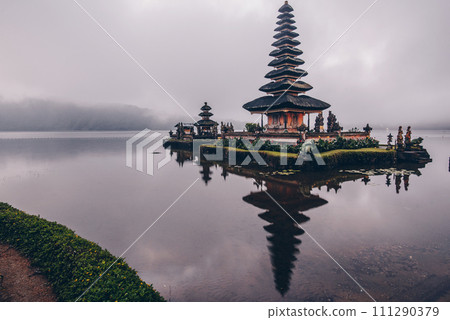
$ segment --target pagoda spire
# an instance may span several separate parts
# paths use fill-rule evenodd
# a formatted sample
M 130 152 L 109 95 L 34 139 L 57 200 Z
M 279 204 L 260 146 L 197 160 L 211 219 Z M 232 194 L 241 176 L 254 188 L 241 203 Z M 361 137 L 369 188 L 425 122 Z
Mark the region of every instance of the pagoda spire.
M 306 92 L 310 91 L 313 87 L 309 84 L 301 80 L 309 74 L 300 67 L 306 62 L 299 58 L 304 52 L 297 47 L 302 43 L 298 40 L 299 35 L 296 31 L 293 9 L 286 0 L 277 12 L 279 12 L 277 24 L 274 37 L 275 41 L 271 45 L 276 48 L 269 55 L 274 58 L 268 65 L 274 69 L 266 74 L 265 78 L 272 80 L 258 89 L 268 94 L 245 104 L 243 108 L 253 113 L 260 114 L 266 114 L 268 117 L 268 129 L 273 130 L 281 130 L 291 132 L 296 132 L 301 125 L 303 120 L 303 115 L 311 113 L 318 113 L 330 107 L 328 103 L 322 101 L 305 95 Z
M 207 120 L 209 121 L 211 116 L 213 116 L 213 112 L 212 114 L 210 111 L 212 108 L 205 102 L 203 106 L 200 108 L 201 112 L 199 114 L 200 117 L 202 117 L 202 120 Z
M 311 85 L 299 80 L 303 77 L 307 75 L 307 71 L 297 68 L 305 63 L 302 59 L 297 57 L 304 53 L 296 47 L 302 43 L 296 39 L 300 36 L 296 31 L 294 16 L 292 13 L 293 9 L 286 0 L 285 4 L 278 10 L 279 12 L 277 25 L 280 25 L 275 30 L 277 33 L 273 37 L 277 40 L 272 44 L 276 49 L 269 54 L 275 58 L 269 64 L 269 66 L 276 68 L 265 76 L 273 81 L 261 87 L 259 90 L 278 97 L 283 94 L 288 94 L 296 96 L 312 89 Z

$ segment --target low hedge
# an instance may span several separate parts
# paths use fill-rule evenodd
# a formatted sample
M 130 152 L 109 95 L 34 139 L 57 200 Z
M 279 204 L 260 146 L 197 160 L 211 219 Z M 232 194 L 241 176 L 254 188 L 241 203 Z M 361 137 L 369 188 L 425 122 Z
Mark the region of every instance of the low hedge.
M 353 150 L 358 149 L 379 148 L 379 141 L 373 138 L 367 137 L 364 139 L 346 139 L 341 137 L 337 137 L 337 138 L 330 141 L 326 140 L 319 139 L 319 140 L 315 142 L 316 146 L 320 152 L 326 152 L 334 150 Z
M 365 139 L 346 139 L 342 137 L 337 137 L 337 138 L 329 141 L 320 139 L 314 143 L 320 152 L 325 152 L 333 150 L 348 149 L 379 148 L 379 141 L 373 138 L 366 137 Z M 259 139 L 255 139 L 250 146 L 245 144 L 242 138 L 237 138 L 233 139 L 227 139 L 219 141 L 222 147 L 233 147 L 244 150 L 253 149 L 260 141 Z M 281 152 L 280 144 L 266 139 L 261 145 L 258 145 L 258 151 L 266 151 Z M 297 153 L 301 150 L 302 144 L 296 144 L 294 145 L 287 145 L 287 153 Z
M 387 163 L 393 164 L 396 160 L 396 154 L 395 150 L 389 150 L 374 148 L 363 148 L 365 149 L 342 150 L 336 150 L 320 153 L 325 163 L 328 167 L 334 168 L 347 165 L 367 165 Z
M 117 258 L 96 244 L 80 237 L 73 231 L 64 226 L 18 210 L 5 203 L 0 203 L 0 241 L 10 245 L 29 258 L 33 266 L 37 267 L 45 275 L 52 286 L 57 296 L 59 301 L 75 301 Z M 127 265 L 122 257 L 83 296 L 79 301 L 164 301 L 163 297 L 149 285 L 140 279 L 136 271 Z
M 376 148 L 364 148 L 360 149 L 343 149 L 324 152 L 320 154 L 325 163 L 325 167 L 317 165 L 316 161 L 304 161 L 299 167 L 296 163 L 299 155 L 291 152 L 286 154 L 286 165 L 280 164 L 280 152 L 263 150 L 257 151 L 269 168 L 279 168 L 283 167 L 299 169 L 303 171 L 325 170 L 343 167 L 357 165 L 392 164 L 396 163 L 396 154 L 395 150 L 388 150 Z M 236 148 L 226 147 L 223 148 L 224 156 L 224 160 L 219 162 L 229 163 L 229 155 L 231 151 L 235 151 L 236 161 L 236 165 L 241 165 L 244 160 L 250 155 L 250 151 Z M 206 145 L 201 148 L 203 154 L 215 154 L 217 146 L 211 145 Z M 252 162 L 249 166 L 257 166 L 252 157 Z

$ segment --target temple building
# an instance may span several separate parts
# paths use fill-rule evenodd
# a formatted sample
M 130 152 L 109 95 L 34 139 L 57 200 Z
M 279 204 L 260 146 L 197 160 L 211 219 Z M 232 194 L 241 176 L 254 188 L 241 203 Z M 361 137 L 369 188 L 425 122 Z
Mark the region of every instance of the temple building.
M 308 114 L 308 129 L 309 127 L 309 114 L 314 113 L 320 113 L 331 106 L 327 103 L 304 94 L 313 88 L 312 86 L 300 80 L 307 75 L 307 71 L 297 68 L 305 63 L 297 57 L 304 53 L 296 47 L 301 43 L 296 38 L 300 35 L 295 32 L 296 28 L 293 14 L 291 13 L 293 9 L 286 0 L 285 3 L 279 10 L 276 33 L 274 37 L 277 40 L 272 44 L 276 49 L 271 52 L 270 56 L 275 58 L 268 64 L 275 69 L 269 72 L 265 77 L 273 81 L 261 87 L 259 90 L 268 94 L 245 104 L 243 108 L 249 111 L 253 114 L 261 114 L 261 126 L 263 126 L 263 115 L 267 116 L 268 121 L 266 126 L 267 132 L 281 133 L 285 132 L 292 133 L 298 132 L 298 128 L 303 124 L 304 116 Z
M 199 116 L 202 118 L 193 124 L 191 123 L 184 123 L 180 122 L 175 125 L 176 131 L 174 132 L 171 130 L 169 134 L 171 138 L 175 138 L 179 140 L 184 140 L 191 141 L 195 138 L 216 138 L 218 133 L 218 123 L 209 118 L 214 115 L 210 111 L 212 108 L 205 102 L 201 109 Z M 197 134 L 195 134 L 194 128 L 196 128 Z
M 177 128 L 177 131 L 181 131 L 184 136 L 191 135 L 195 134 L 194 133 L 194 125 L 191 123 L 183 123 L 181 122 L 177 124 L 176 123 L 175 128 Z
M 203 106 L 201 108 L 201 113 L 198 115 L 202 118 L 194 124 L 197 128 L 197 132 L 198 136 L 203 137 L 215 137 L 217 136 L 218 128 L 218 123 L 210 119 L 210 117 L 214 115 L 210 112 L 211 108 L 206 101 Z

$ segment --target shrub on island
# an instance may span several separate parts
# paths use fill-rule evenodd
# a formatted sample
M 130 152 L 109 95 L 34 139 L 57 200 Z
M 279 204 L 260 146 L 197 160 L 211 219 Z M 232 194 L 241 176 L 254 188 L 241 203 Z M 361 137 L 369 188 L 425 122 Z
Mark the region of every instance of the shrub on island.
M 346 139 L 341 137 L 337 137 L 336 139 L 330 141 L 326 140 L 319 139 L 316 143 L 317 148 L 321 152 L 325 152 L 335 150 L 350 150 L 370 148 L 379 148 L 379 141 L 373 138 L 366 137 L 368 138 L 358 140 L 354 139 Z
M 326 168 L 337 168 L 350 165 L 364 165 L 387 164 L 394 164 L 396 160 L 396 154 L 394 150 L 389 150 L 374 148 L 365 148 L 361 149 L 339 149 L 325 152 L 320 154 L 326 164 Z
M 367 138 L 358 140 L 352 139 L 346 139 L 338 136 L 336 139 L 329 141 L 320 139 L 315 142 L 319 152 L 324 152 L 341 149 L 345 150 L 349 150 L 369 148 L 379 148 L 379 141 L 373 138 Z M 246 150 L 250 149 L 255 150 L 279 152 L 281 151 L 280 144 L 271 142 L 270 140 L 266 140 L 261 144 L 260 140 L 256 139 L 252 142 L 250 147 L 248 147 L 249 143 L 244 143 L 243 139 L 239 138 L 234 140 L 227 139 L 220 141 L 220 145 L 226 147 L 232 146 L 238 149 Z M 296 145 L 287 145 L 287 153 L 297 153 L 301 150 L 302 144 L 298 144 Z

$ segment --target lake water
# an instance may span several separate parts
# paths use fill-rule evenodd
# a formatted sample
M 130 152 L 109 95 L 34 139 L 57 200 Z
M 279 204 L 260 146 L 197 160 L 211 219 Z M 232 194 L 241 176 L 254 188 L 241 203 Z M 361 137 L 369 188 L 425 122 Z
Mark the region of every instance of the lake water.
M 371 301 L 370 297 L 338 266 L 336 261 L 377 301 L 450 301 L 450 193 L 450 132 L 446 131 L 412 132 L 415 137 L 422 136 L 433 161 L 422 168 L 360 173 L 341 172 L 312 175 L 259 177 L 245 168 L 227 169 L 209 164 L 194 166 L 186 152 L 173 152 L 171 161 L 151 176 L 125 166 L 125 142 L 134 132 L 0 133 L 0 200 L 27 212 L 63 224 L 76 231 L 79 235 L 97 243 L 116 255 L 121 255 L 138 236 L 167 211 L 125 255 L 127 261 L 145 281 L 151 283 L 167 299 L 173 301 Z M 277 200 L 301 226 L 296 224 L 270 198 L 268 194 Z M 384 132 L 375 132 L 382 142 L 386 141 Z M 193 185 L 178 201 L 174 202 L 192 183 Z

